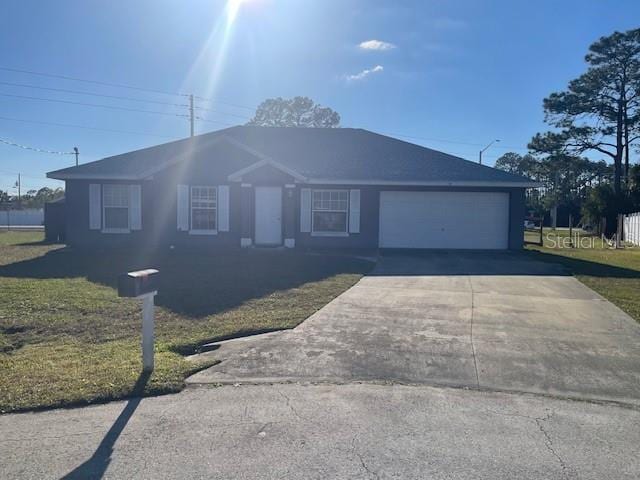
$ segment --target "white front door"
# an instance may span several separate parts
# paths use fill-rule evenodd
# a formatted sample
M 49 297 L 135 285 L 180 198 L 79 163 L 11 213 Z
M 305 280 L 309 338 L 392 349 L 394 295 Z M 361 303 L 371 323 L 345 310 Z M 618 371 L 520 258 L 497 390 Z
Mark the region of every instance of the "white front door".
M 282 244 L 282 189 L 279 187 L 255 187 L 255 245 L 278 245 Z

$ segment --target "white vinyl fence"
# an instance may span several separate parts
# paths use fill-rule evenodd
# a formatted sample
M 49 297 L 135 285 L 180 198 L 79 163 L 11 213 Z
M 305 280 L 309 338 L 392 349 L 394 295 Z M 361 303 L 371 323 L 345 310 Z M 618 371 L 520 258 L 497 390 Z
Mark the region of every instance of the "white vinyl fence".
M 623 216 L 623 223 L 624 241 L 631 243 L 635 245 L 640 245 L 640 212 L 629 214 Z
M 28 209 L 14 210 L 8 209 L 10 210 L 0 210 L 0 228 L 5 228 L 8 226 L 40 226 L 44 225 L 44 209 Z

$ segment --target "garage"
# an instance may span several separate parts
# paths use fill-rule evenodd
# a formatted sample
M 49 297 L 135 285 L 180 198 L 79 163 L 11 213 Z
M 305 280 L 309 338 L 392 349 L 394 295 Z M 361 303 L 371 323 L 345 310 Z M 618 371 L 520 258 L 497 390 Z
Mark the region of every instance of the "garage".
M 408 191 L 381 191 L 380 196 L 379 233 L 379 247 L 384 248 L 476 249 L 507 249 L 509 237 L 509 194 L 502 192 Z

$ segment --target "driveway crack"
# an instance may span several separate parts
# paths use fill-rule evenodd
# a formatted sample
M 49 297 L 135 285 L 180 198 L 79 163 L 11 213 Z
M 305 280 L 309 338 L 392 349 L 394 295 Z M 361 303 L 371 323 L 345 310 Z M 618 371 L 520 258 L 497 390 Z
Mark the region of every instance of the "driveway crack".
M 474 342 L 473 334 L 474 314 L 474 292 L 471 277 L 467 276 L 468 280 L 471 294 L 471 302 L 470 325 L 470 341 L 471 345 L 474 364 L 476 380 L 477 384 L 477 388 L 480 388 L 478 367 L 477 362 L 477 357 Z
M 566 463 L 559 453 L 555 450 L 553 442 L 550 435 L 544 427 L 544 423 L 553 417 L 553 412 L 547 414 L 543 417 L 537 417 L 516 413 L 508 413 L 500 412 L 490 409 L 485 409 L 485 411 L 492 414 L 510 417 L 517 417 L 527 419 L 534 422 L 543 436 L 546 449 L 556 458 L 562 470 L 564 478 L 568 479 L 571 478 L 575 478 L 575 473 Z
M 356 440 L 354 436 L 351 443 L 352 453 L 359 459 L 360 465 L 362 468 L 369 476 L 379 480 L 380 476 L 376 471 L 370 469 L 367 465 L 364 459 L 363 455 L 358 452 L 355 445 Z
M 533 418 L 538 428 L 545 438 L 544 442 L 547 449 L 558 461 L 561 467 L 564 477 L 568 479 L 574 476 L 572 472 L 569 468 L 566 463 L 563 459 L 557 452 L 554 447 L 553 442 L 549 434 L 544 427 L 543 421 L 544 422 L 548 421 L 553 415 L 551 412 L 544 417 Z
M 277 392 L 280 396 L 284 398 L 286 405 L 296 417 L 305 422 L 316 425 L 318 424 L 316 422 L 300 414 L 298 410 L 294 407 L 289 396 L 284 393 L 281 389 L 278 389 Z

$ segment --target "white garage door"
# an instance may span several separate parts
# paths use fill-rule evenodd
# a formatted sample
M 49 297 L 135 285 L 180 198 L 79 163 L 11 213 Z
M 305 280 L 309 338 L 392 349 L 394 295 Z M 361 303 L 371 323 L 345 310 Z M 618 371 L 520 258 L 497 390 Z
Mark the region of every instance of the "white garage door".
M 509 193 L 493 192 L 421 192 L 385 191 L 380 193 L 380 212 L 379 245 L 383 248 L 437 248 L 468 249 L 508 249 L 509 205 Z

